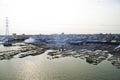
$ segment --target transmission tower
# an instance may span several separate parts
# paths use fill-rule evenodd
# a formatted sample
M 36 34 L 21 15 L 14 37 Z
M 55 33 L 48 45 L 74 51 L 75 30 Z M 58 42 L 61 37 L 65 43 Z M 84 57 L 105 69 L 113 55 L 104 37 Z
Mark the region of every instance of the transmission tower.
M 9 36 L 9 32 L 8 21 L 8 17 L 6 17 L 6 32 L 5 33 L 6 37 Z

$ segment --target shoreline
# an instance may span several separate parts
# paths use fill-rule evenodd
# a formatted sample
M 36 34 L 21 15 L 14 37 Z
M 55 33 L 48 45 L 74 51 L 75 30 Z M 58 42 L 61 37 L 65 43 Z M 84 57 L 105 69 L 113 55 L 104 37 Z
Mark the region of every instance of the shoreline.
M 19 55 L 18 58 L 24 58 L 22 57 L 32 56 L 39 55 L 43 53 L 48 50 L 54 50 L 65 51 L 67 50 L 78 51 L 86 49 L 87 50 L 94 51 L 92 52 L 99 50 L 104 51 L 108 51 L 109 54 L 115 55 L 119 55 L 120 54 L 119 52 L 115 52 L 113 49 L 117 46 L 113 45 L 109 45 L 97 44 L 78 45 L 74 45 L 64 44 L 65 45 L 61 44 L 28 44 L 22 43 L 21 43 L 14 44 L 14 47 L 19 47 L 19 48 L 15 50 L 1 51 L 0 52 L 0 60 L 9 59 L 15 58 L 14 57 L 15 55 Z
M 115 46 L 105 45 L 103 48 L 103 45 L 88 45 L 80 46 L 76 45 L 78 46 L 72 45 L 66 45 L 62 46 L 57 44 L 58 45 L 53 44 L 48 46 L 48 44 L 32 45 L 34 44 L 27 44 L 21 43 L 23 44 L 17 44 L 13 46 L 17 46 L 22 47 L 15 50 L 1 51 L 0 52 L 0 60 L 9 60 L 15 58 L 23 58 L 29 56 L 35 56 L 45 53 L 47 50 L 48 52 L 47 51 L 47 56 L 46 58 L 51 60 L 54 59 L 65 57 L 70 57 L 83 59 L 84 60 L 88 63 L 93 65 L 97 65 L 103 61 L 106 60 L 112 62 L 110 63 L 120 69 L 120 64 L 119 60 L 120 58 L 120 54 L 118 53 L 113 53 L 112 48 L 116 47 Z M 110 55 L 112 56 L 109 56 Z

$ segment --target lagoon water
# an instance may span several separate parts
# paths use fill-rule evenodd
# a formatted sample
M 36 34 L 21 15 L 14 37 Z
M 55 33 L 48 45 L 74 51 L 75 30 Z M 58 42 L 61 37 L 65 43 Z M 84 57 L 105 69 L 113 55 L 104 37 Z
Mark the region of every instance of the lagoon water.
M 79 58 L 69 57 L 65 57 L 54 59 L 48 59 L 48 55 L 46 55 L 47 51 L 46 52 L 40 55 L 36 56 L 30 56 L 23 58 L 15 58 L 8 60 L 0 60 L 0 80 L 120 80 L 120 69 L 119 69 L 112 65 L 109 61 L 105 60 L 101 62 L 101 63 L 97 65 L 93 65 L 86 62 L 86 61 Z M 1 46 L 0 47 L 0 52 L 1 50 L 5 50 L 7 49 Z M 7 50 L 12 49 L 8 47 Z M 14 48 L 13 46 L 12 48 Z

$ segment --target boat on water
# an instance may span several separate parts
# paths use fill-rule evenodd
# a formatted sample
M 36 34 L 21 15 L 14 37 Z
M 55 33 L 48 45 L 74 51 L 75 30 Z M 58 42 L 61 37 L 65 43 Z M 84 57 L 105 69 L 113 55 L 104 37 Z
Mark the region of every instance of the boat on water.
M 12 46 L 12 43 L 6 42 L 2 44 L 7 47 L 8 46 Z
M 12 46 L 12 40 L 13 40 L 11 36 L 5 36 L 5 38 L 4 38 L 2 43 L 3 45 L 3 46 L 7 47 L 8 46 Z

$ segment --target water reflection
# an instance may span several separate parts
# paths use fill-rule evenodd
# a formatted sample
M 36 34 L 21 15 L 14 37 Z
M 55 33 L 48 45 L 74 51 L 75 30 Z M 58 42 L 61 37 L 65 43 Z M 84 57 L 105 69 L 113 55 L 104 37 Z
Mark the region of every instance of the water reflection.
M 16 71 L 18 71 L 17 74 L 18 78 L 16 79 L 21 80 L 39 80 L 39 75 L 38 68 L 35 64 L 35 63 L 31 61 L 25 60 L 26 61 L 22 62 L 22 64 L 18 66 L 18 69 L 21 69 Z
M 31 56 L 22 58 L 18 58 L 9 60 L 6 60 L 0 61 L 0 80 L 75 80 L 104 80 L 119 80 L 120 78 L 119 76 L 120 72 L 119 70 L 115 68 L 107 62 L 106 61 L 105 59 L 112 57 L 113 56 L 109 56 L 106 51 L 107 57 L 99 63 L 105 60 L 105 62 L 105 64 L 100 65 L 96 64 L 98 65 L 96 66 L 90 64 L 94 64 L 92 63 L 89 64 L 85 62 L 88 57 L 92 56 L 92 59 L 93 58 L 92 60 L 96 59 L 96 58 L 104 55 L 105 56 L 104 54 L 100 55 L 99 54 L 93 55 L 93 52 L 97 52 L 99 53 L 104 51 L 100 51 L 80 50 L 79 51 L 73 50 L 66 50 L 62 51 L 56 50 L 48 50 L 43 54 L 36 56 Z M 49 54 L 50 55 L 47 55 L 45 54 Z M 96 56 L 97 57 L 93 57 L 94 56 Z M 108 76 L 110 77 L 105 77 Z M 7 68 L 4 68 L 5 67 Z

